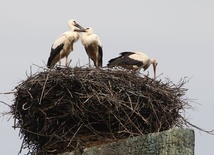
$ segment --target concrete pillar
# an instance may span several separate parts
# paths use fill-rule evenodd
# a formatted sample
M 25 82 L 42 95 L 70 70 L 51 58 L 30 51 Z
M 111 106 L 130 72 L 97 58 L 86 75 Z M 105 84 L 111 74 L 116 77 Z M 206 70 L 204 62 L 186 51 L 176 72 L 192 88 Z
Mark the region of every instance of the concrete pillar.
M 172 129 L 165 131 L 157 133 L 153 133 L 146 135 L 135 137 L 130 138 L 116 142 L 104 145 L 91 147 L 89 148 L 85 148 L 83 154 L 81 155 L 194 155 L 194 145 L 195 143 L 194 130 L 190 129 L 186 129 L 178 128 L 176 129 Z M 71 152 L 69 153 L 65 153 L 61 155 L 74 155 L 77 153 Z

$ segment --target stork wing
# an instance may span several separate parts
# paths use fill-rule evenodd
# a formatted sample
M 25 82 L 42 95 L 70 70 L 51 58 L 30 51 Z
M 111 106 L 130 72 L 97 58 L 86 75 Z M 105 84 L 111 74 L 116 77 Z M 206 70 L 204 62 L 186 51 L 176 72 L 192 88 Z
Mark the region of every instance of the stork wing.
M 49 58 L 48 57 L 48 61 L 47 66 L 50 67 L 52 62 L 54 59 L 60 52 L 63 48 L 64 44 L 63 43 L 57 46 L 58 47 L 53 48 L 53 46 L 52 46 Z
M 110 60 L 109 61 L 108 65 L 106 66 L 110 67 L 119 66 L 129 69 L 131 69 L 133 65 L 138 66 L 142 66 L 143 64 L 143 62 L 138 60 L 133 59 L 129 57 L 131 54 L 135 54 L 132 52 L 124 52 L 120 53 L 121 55 L 121 56 L 114 58 Z
M 120 57 L 113 58 L 109 60 L 107 65 L 108 67 L 112 67 L 117 66 L 119 61 L 122 57 L 123 56 L 118 56 Z

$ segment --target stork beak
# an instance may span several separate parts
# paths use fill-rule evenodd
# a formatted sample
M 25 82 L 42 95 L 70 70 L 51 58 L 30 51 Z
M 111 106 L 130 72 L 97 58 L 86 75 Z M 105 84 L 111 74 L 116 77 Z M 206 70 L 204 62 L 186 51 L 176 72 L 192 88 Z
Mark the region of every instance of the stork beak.
M 74 31 L 79 32 L 87 32 L 83 29 L 74 29 Z
M 153 64 L 154 76 L 154 80 L 156 77 L 156 64 Z
M 85 32 L 85 29 L 77 23 L 76 22 L 75 27 L 79 28 L 80 29 L 76 29 L 73 31 L 84 32 Z

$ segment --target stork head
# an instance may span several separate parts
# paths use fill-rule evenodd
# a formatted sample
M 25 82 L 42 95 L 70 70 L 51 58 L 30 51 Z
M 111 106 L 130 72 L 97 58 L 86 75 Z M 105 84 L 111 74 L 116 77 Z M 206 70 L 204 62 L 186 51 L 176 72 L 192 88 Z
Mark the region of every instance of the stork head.
M 156 77 L 156 67 L 158 64 L 157 60 L 155 59 L 151 59 L 151 63 L 153 64 L 154 76 L 155 79 Z
M 93 29 L 91 27 L 87 27 L 85 30 L 85 31 L 88 35 L 93 34 Z
M 77 23 L 74 19 L 70 19 L 68 22 L 68 25 L 70 28 L 71 29 L 74 31 L 83 32 L 85 32 L 85 29 Z

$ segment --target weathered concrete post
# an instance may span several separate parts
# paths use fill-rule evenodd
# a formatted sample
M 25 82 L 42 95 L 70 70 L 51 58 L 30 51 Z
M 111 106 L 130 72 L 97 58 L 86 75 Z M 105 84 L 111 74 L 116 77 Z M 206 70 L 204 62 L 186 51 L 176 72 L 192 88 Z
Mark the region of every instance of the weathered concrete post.
M 185 129 L 180 128 L 176 129 L 170 129 L 170 130 L 157 133 L 152 133 L 147 135 L 135 137 L 113 143 L 108 144 L 100 146 L 96 146 L 84 149 L 83 155 L 194 155 L 194 145 L 195 141 L 194 134 L 194 130 L 190 129 Z M 65 153 L 62 155 L 74 155 L 74 151 L 69 153 Z

